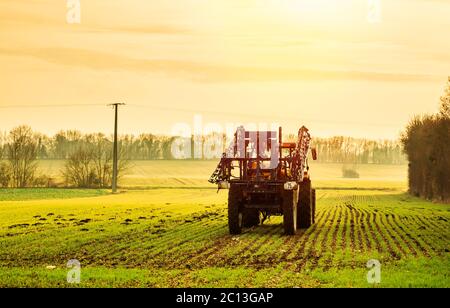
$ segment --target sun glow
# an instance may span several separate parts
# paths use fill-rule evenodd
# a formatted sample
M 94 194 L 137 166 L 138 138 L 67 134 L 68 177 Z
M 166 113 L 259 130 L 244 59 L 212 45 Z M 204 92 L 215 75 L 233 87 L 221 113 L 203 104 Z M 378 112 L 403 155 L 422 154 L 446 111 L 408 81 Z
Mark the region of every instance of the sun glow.
M 40 109 L 28 113 L 15 105 L 104 104 L 123 100 L 129 103 L 122 116 L 121 131 L 129 133 L 151 132 L 168 133 L 174 123 L 187 121 L 200 112 L 208 122 L 226 123 L 274 120 L 293 130 L 298 129 L 299 122 L 314 128 L 315 135 L 342 135 L 396 138 L 400 128 L 415 114 L 434 112 L 450 67 L 450 41 L 445 39 L 450 28 L 450 2 L 422 0 L 218 0 L 149 1 L 143 0 L 81 1 L 81 24 L 66 24 L 66 1 L 54 0 L 36 1 L 3 1 L 0 5 L 0 106 L 13 106 L 0 109 L 0 132 L 22 124 L 29 124 L 37 131 L 53 133 L 62 128 L 85 128 L 91 131 L 110 131 L 110 117 L 100 109 L 72 108 Z M 381 3 L 381 22 L 370 22 L 371 3 Z M 238 110 L 227 115 L 226 110 Z M 145 106 L 144 110 L 132 105 Z M 276 112 L 269 112 L 274 105 Z

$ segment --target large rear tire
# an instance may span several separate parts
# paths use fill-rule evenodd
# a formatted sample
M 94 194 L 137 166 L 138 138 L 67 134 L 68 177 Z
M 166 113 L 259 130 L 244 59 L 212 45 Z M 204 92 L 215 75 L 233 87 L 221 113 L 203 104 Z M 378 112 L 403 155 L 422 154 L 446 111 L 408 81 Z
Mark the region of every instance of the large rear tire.
M 298 206 L 297 212 L 298 228 L 309 228 L 312 223 L 312 198 L 311 181 L 308 179 L 304 179 L 299 186 L 299 198 L 297 208 Z
M 293 235 L 296 233 L 297 225 L 297 202 L 298 196 L 297 198 L 298 190 L 290 190 L 284 191 L 283 198 L 283 217 L 284 233 L 287 235 Z
M 230 234 L 235 235 L 240 234 L 242 231 L 243 219 L 243 215 L 241 211 L 241 190 L 237 187 L 232 185 L 229 190 L 228 201 L 228 220 L 229 230 Z

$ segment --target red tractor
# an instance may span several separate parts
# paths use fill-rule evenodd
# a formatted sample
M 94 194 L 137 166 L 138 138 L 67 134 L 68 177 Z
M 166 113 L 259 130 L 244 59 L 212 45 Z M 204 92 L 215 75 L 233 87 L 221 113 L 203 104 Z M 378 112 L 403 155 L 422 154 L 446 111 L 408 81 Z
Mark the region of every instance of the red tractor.
M 270 215 L 282 215 L 285 234 L 292 235 L 300 228 L 308 228 L 314 223 L 315 211 L 315 189 L 312 189 L 309 173 L 308 159 L 311 137 L 307 128 L 303 126 L 299 130 L 296 142 L 282 142 L 282 129 L 279 127 L 278 136 L 276 131 L 245 131 L 244 127 L 239 127 L 235 133 L 233 142 L 221 159 L 216 169 L 209 179 L 210 183 L 217 184 L 219 189 L 229 189 L 228 204 L 228 221 L 230 234 L 240 234 L 243 227 L 252 227 L 264 222 Z M 317 157 L 316 150 L 311 148 L 312 157 L 315 161 Z

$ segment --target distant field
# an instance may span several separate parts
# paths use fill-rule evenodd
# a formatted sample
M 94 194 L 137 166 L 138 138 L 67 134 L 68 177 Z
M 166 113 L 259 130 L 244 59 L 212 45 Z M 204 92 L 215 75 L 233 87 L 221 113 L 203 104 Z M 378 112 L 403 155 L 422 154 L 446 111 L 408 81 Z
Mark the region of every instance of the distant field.
M 124 187 L 213 187 L 207 181 L 217 165 L 218 161 L 196 161 L 175 160 L 171 161 L 132 161 L 131 166 L 127 173 L 121 180 L 119 184 Z M 407 165 L 360 165 L 357 170 L 360 174 L 360 179 L 342 179 L 342 164 L 323 164 L 313 163 L 310 170 L 312 178 L 316 185 L 320 187 L 375 187 L 388 186 L 392 188 L 406 188 Z M 39 161 L 40 171 L 50 175 L 60 180 L 62 170 L 64 163 L 63 161 Z
M 54 199 L 65 199 L 74 198 L 89 197 L 103 195 L 109 193 L 103 189 L 73 189 L 33 188 L 30 189 L 0 189 L 0 201 L 18 201 L 31 200 Z

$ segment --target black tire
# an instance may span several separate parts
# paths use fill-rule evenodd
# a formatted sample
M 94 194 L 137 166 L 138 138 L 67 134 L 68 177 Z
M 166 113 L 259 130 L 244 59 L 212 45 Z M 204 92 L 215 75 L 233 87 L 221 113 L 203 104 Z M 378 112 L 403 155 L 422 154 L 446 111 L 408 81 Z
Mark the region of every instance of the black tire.
M 312 189 L 312 224 L 316 223 L 315 222 L 316 210 L 316 189 Z
M 299 198 L 297 206 L 298 207 L 297 212 L 298 228 L 309 228 L 312 223 L 312 198 L 311 181 L 308 179 L 304 179 L 299 186 Z
M 258 209 L 248 209 L 244 208 L 243 211 L 243 227 L 249 228 L 260 224 L 260 213 Z
M 241 211 L 241 190 L 235 186 L 231 186 L 229 191 L 228 200 L 228 220 L 229 230 L 230 234 L 236 235 L 241 233 L 242 231 L 243 215 Z
M 287 235 L 293 235 L 296 233 L 297 225 L 297 196 L 298 190 L 290 190 L 288 191 L 284 191 L 283 196 L 283 203 L 282 207 L 283 211 L 283 219 L 284 233 Z

